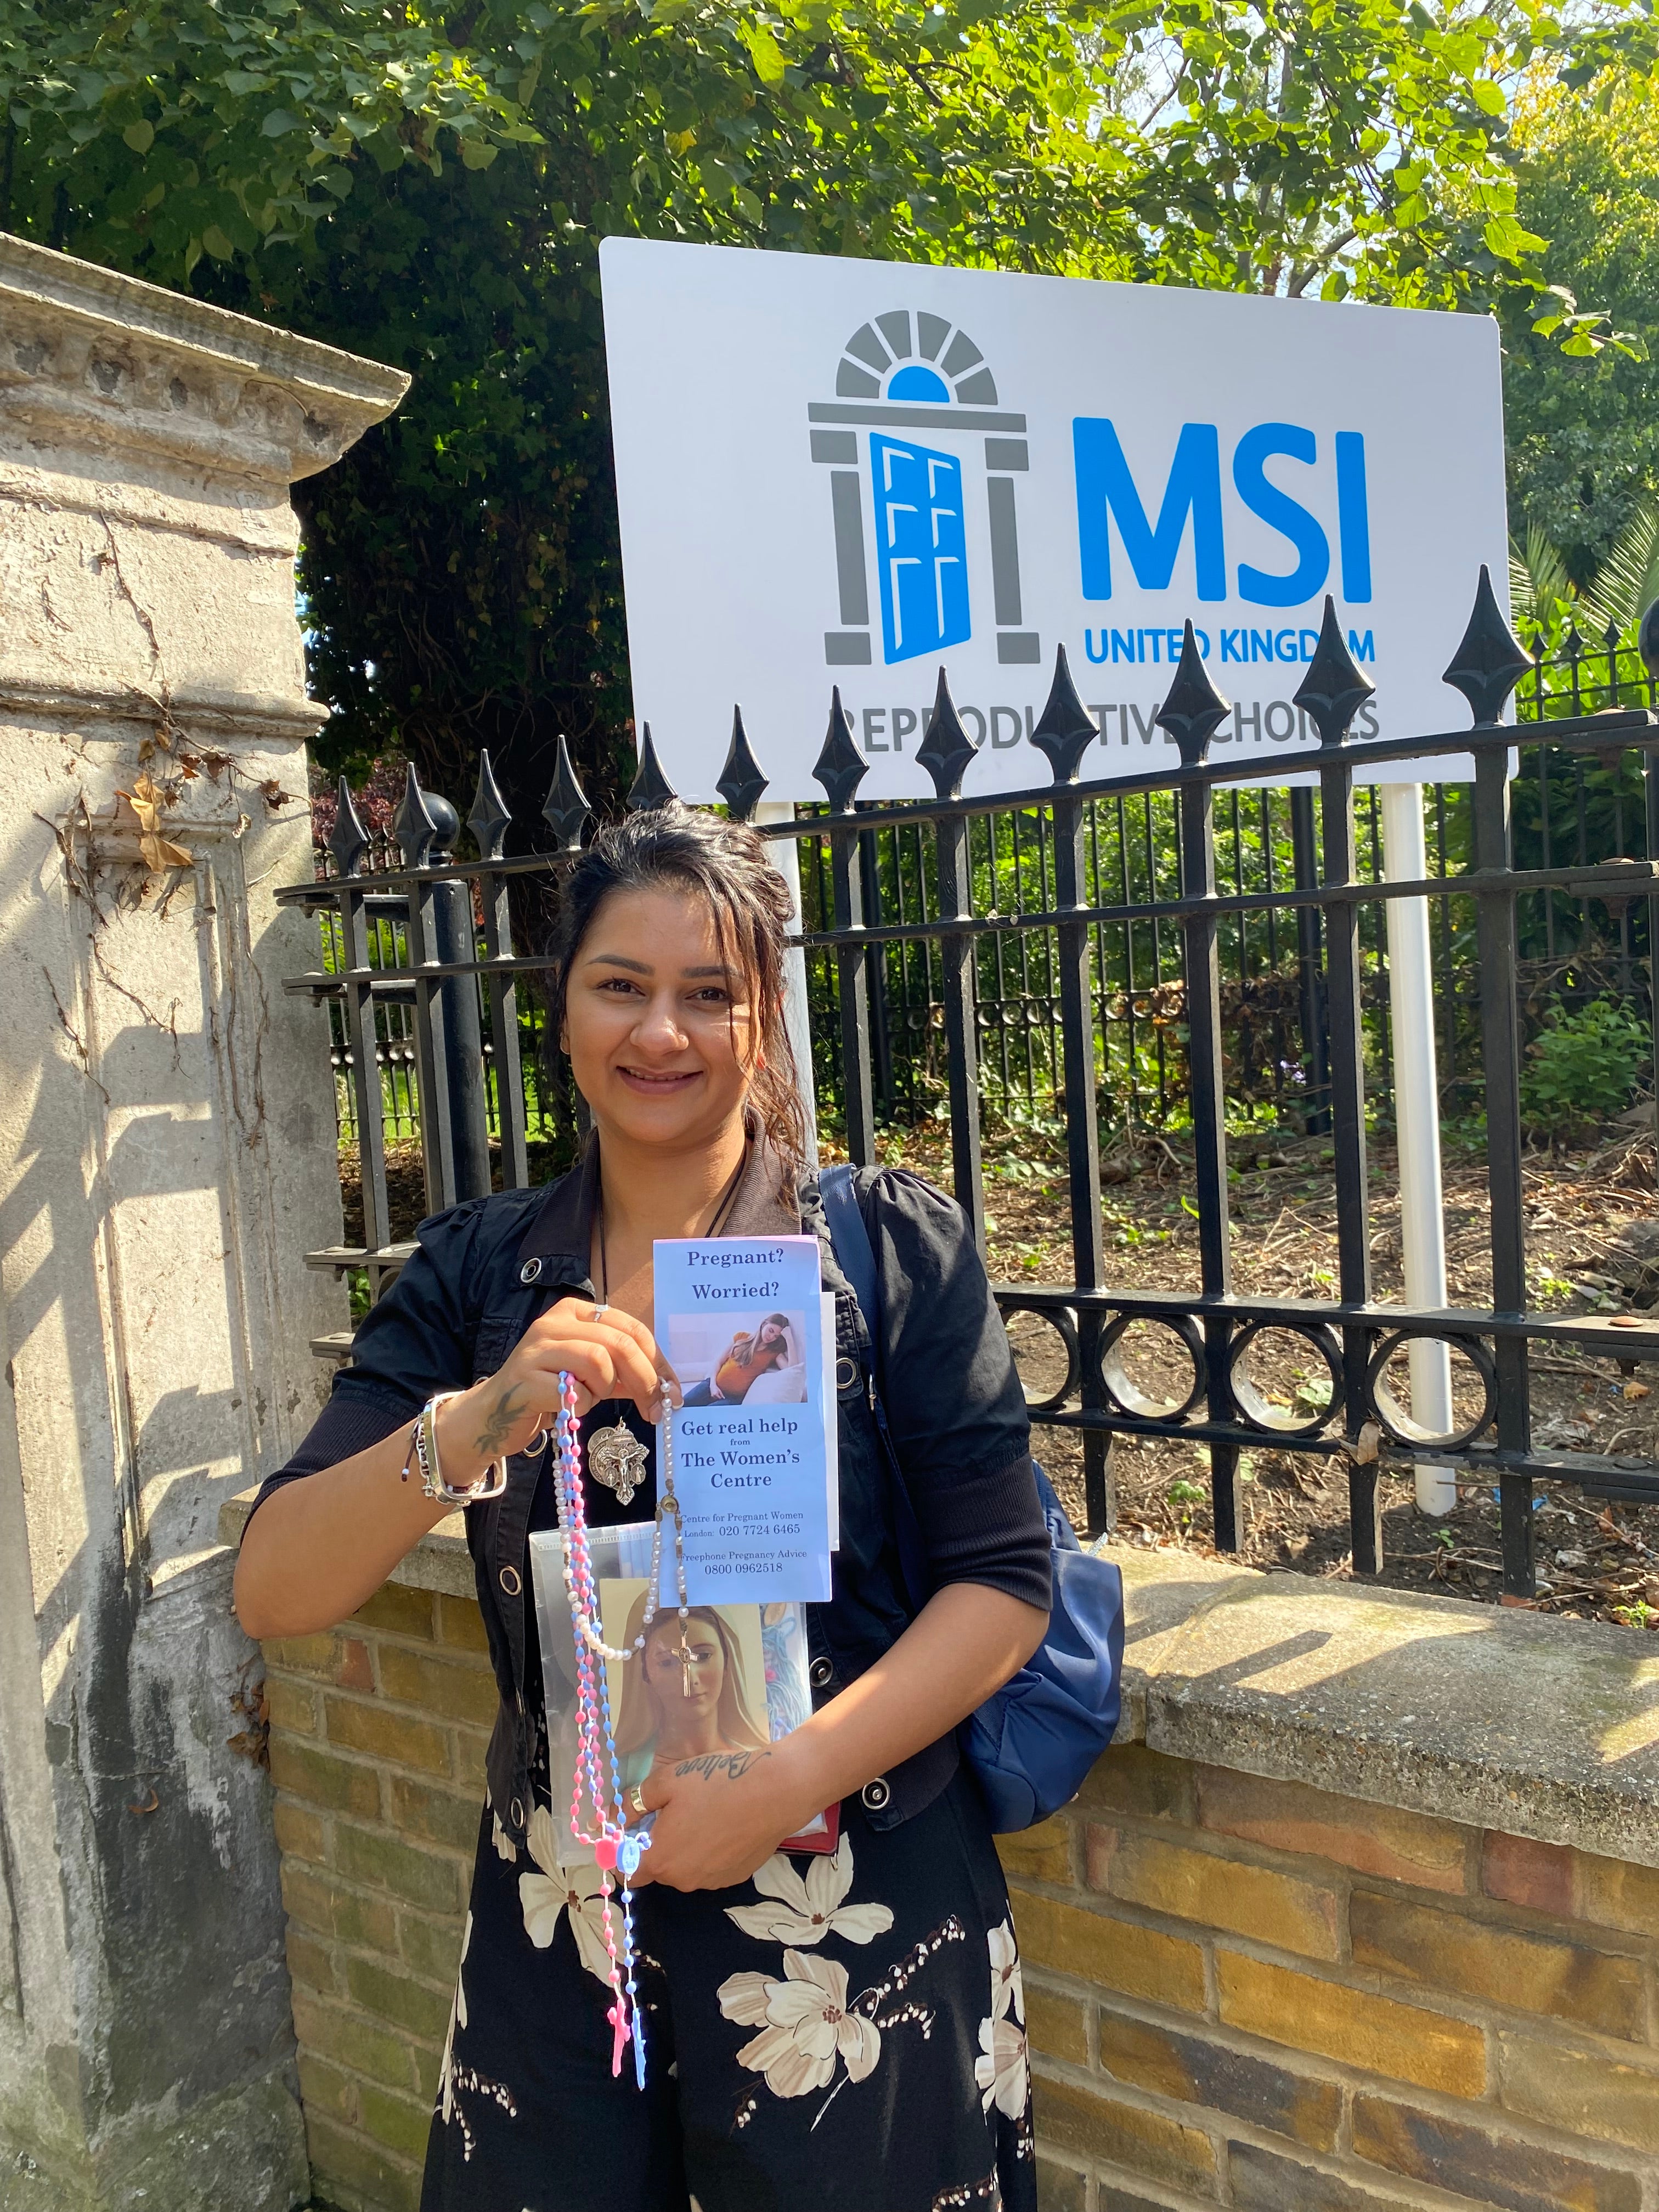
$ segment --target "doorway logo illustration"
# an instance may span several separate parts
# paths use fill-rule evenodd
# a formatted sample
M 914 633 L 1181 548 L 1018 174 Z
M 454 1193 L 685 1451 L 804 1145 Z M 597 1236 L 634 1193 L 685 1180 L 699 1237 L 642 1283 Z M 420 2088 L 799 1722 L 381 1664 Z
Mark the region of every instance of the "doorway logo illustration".
M 874 495 L 879 590 L 885 661 L 890 664 L 966 641 L 971 634 L 961 463 L 953 456 L 872 433 L 869 442 Z
M 874 659 L 869 565 L 873 550 L 883 661 L 892 665 L 969 641 L 973 634 L 976 586 L 969 555 L 969 502 L 982 497 L 990 556 L 990 615 L 1000 663 L 1036 663 L 1042 655 L 1039 634 L 1024 629 L 1016 496 L 1016 477 L 1030 470 L 1025 416 L 1000 410 L 994 374 L 969 334 L 937 313 L 900 309 L 873 317 L 848 340 L 836 374 L 836 400 L 808 404 L 812 461 L 828 468 L 841 627 L 824 633 L 829 665 L 870 665 Z

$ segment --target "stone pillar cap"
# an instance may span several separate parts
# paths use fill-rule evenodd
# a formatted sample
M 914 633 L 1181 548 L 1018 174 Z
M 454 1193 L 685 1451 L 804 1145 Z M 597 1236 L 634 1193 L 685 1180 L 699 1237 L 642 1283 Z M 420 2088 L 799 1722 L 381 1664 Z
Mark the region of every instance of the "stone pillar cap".
M 411 380 L 406 373 L 0 232 L 0 428 L 23 426 L 31 440 L 52 446 L 126 445 L 245 476 L 289 483 L 323 470 L 398 404 Z

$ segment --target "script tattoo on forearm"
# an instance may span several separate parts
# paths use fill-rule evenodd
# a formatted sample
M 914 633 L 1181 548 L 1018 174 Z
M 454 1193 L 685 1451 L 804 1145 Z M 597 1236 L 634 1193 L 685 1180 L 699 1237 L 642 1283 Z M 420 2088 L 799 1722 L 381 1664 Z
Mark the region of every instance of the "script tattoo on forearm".
M 484 1419 L 483 1425 L 475 1439 L 475 1449 L 483 1455 L 493 1458 L 498 1455 L 503 1441 L 524 1411 L 525 1402 L 518 1386 L 514 1385 L 502 1391 Z
M 677 1777 L 700 1775 L 708 1781 L 723 1778 L 734 1781 L 742 1778 L 756 1763 L 771 1757 L 770 1750 L 744 1751 L 703 1754 L 678 1763 L 674 1769 Z

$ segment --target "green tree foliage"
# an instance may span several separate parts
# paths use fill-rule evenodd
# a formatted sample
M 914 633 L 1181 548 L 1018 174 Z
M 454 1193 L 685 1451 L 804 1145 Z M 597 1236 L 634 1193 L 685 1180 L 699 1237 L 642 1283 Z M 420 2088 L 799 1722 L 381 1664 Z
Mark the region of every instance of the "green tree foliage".
M 0 165 L 0 224 L 410 368 L 416 385 L 400 415 L 302 491 L 313 684 L 337 709 L 324 748 L 340 764 L 399 746 L 441 787 L 464 797 L 473 754 L 490 744 L 520 815 L 540 803 L 559 728 L 605 787 L 627 752 L 625 656 L 594 249 L 607 232 L 1445 306 L 1522 282 L 1539 242 L 1516 214 L 1503 84 L 1560 36 L 1555 19 L 1523 0 L 1498 15 L 1368 0 L 471 0 L 444 15 L 418 0 L 11 0 L 0 13 L 0 77 L 9 113 Z
M 1633 351 L 1611 346 L 1587 357 L 1564 354 L 1551 333 L 1535 334 L 1518 300 L 1505 306 L 1505 396 L 1513 524 L 1558 549 L 1575 581 L 1588 586 L 1649 493 L 1659 492 L 1659 85 L 1644 76 L 1610 75 L 1588 90 L 1555 81 L 1522 101 L 1516 122 L 1519 219 L 1550 240 L 1542 258 L 1546 278 L 1580 301 L 1593 301 L 1642 343 Z

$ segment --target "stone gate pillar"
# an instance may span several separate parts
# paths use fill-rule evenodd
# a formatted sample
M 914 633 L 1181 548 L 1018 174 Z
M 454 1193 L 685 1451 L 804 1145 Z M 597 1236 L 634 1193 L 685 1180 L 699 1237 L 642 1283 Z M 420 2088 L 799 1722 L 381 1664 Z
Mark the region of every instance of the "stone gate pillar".
M 399 402 L 403 374 L 4 236 L 0 240 L 0 2208 L 59 2212 L 117 2207 L 182 2212 L 284 2212 L 307 2189 L 267 1784 L 244 1698 L 259 1668 L 230 1613 L 229 1561 L 215 1542 L 219 1504 L 284 1456 L 325 1389 L 308 1340 L 344 1322 L 337 1290 L 301 1255 L 341 1236 L 324 1015 L 280 981 L 318 962 L 314 925 L 271 896 L 309 870 L 306 742 L 322 716 L 307 701 L 294 592 L 291 482 L 324 468 Z

